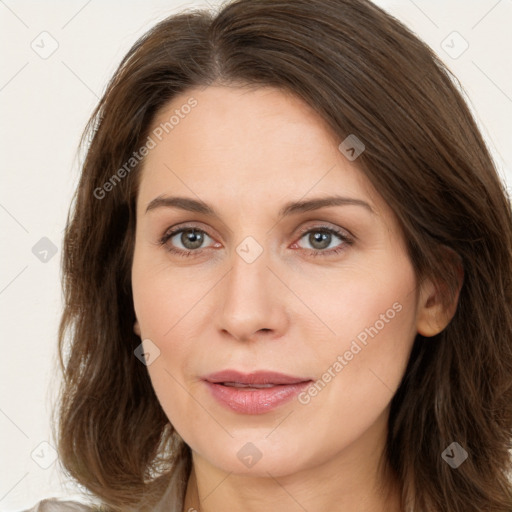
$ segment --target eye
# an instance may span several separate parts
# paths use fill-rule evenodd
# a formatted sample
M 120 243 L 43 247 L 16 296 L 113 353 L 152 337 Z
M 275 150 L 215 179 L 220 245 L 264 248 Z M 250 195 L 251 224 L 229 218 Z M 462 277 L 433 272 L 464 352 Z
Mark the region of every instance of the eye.
M 181 256 L 188 256 L 193 253 L 197 254 L 202 252 L 202 246 L 206 238 L 212 240 L 210 236 L 204 231 L 195 227 L 188 226 L 166 232 L 163 237 L 159 241 L 159 245 L 164 245 L 169 252 L 177 254 Z
M 304 239 L 312 248 L 307 248 L 313 256 L 323 255 L 321 256 L 336 254 L 345 249 L 347 245 L 352 245 L 353 241 L 349 236 L 349 235 L 342 231 L 331 227 L 323 226 L 313 227 L 302 231 L 302 235 L 300 240 Z M 336 245 L 336 238 L 341 242 Z M 293 245 L 301 246 L 296 243 Z
M 303 247 L 296 242 L 293 245 L 307 250 L 312 256 L 327 256 L 339 253 L 354 242 L 348 234 L 341 230 L 325 226 L 317 226 L 317 227 L 302 229 L 300 240 L 305 239 L 311 248 Z M 193 226 L 183 226 L 173 230 L 167 231 L 159 241 L 159 245 L 165 246 L 166 250 L 179 256 L 190 256 L 200 254 L 205 249 L 204 244 L 207 239 L 213 240 L 205 231 Z M 340 242 L 336 245 L 337 238 Z M 216 247 L 222 246 L 217 243 Z M 335 245 L 332 247 L 333 241 Z

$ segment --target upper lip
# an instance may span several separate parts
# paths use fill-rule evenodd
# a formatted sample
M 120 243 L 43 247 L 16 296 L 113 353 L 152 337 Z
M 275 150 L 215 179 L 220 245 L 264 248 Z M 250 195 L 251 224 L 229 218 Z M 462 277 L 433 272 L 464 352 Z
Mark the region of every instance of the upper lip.
M 224 383 L 255 384 L 255 385 L 270 384 L 281 385 L 301 383 L 311 380 L 310 378 L 292 376 L 277 372 L 269 371 L 256 371 L 249 373 L 245 373 L 238 371 L 229 369 L 210 374 L 202 378 L 205 380 L 212 383 Z

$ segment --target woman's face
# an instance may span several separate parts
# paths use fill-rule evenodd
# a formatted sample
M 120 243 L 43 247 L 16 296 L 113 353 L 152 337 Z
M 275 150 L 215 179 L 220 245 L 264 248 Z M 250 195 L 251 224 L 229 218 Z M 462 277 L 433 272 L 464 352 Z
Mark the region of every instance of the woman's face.
M 200 459 L 227 472 L 281 476 L 339 459 L 364 461 L 376 455 L 384 444 L 389 403 L 401 380 L 415 335 L 421 327 L 420 294 L 398 225 L 390 209 L 359 170 L 348 140 L 343 147 L 317 114 L 303 102 L 274 88 L 251 89 L 212 87 L 191 90 L 174 99 L 154 120 L 137 199 L 137 223 L 132 278 L 136 325 L 149 358 L 147 368 L 158 399 L 173 426 Z M 218 375 L 227 369 L 238 373 Z

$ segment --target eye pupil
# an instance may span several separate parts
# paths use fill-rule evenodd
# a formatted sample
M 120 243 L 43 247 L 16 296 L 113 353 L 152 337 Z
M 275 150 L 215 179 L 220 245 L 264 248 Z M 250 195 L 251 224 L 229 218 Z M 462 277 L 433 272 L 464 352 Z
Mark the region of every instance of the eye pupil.
M 197 231 L 193 230 L 186 230 L 188 231 L 183 231 L 181 237 L 181 241 L 187 249 L 195 249 L 201 246 L 203 239 L 203 234 Z M 191 246 L 188 245 L 190 242 Z
M 316 231 L 311 233 L 309 239 L 310 237 L 310 242 L 312 246 L 316 249 L 324 249 L 330 245 L 330 239 L 332 235 L 329 233 Z M 318 245 L 315 244 L 320 244 Z

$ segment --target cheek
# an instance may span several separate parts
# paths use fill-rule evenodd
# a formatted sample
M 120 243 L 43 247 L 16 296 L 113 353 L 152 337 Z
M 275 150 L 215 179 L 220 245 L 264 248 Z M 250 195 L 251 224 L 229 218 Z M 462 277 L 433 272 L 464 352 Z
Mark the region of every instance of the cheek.
M 301 399 L 301 403 L 311 405 L 321 414 L 331 416 L 332 421 L 347 421 L 347 411 L 357 412 L 353 427 L 357 430 L 356 422 L 362 429 L 386 408 L 399 385 L 405 370 L 416 333 L 416 316 L 417 300 L 414 271 L 408 261 L 397 261 L 395 266 L 389 265 L 386 270 L 357 275 L 356 271 L 350 272 L 350 279 L 331 282 L 324 290 L 323 318 L 336 334 L 332 334 L 316 348 L 318 379 L 313 387 Z
M 298 276 L 293 283 L 293 289 L 302 297 L 307 297 L 307 305 L 312 312 L 316 313 L 314 320 L 323 334 L 320 339 L 308 341 L 318 357 L 324 360 L 325 354 L 338 354 L 350 349 L 352 343 L 355 339 L 362 348 L 368 348 L 373 340 L 384 350 L 394 350 L 404 344 L 409 345 L 415 333 L 415 322 L 417 302 L 415 273 L 410 263 L 405 257 L 395 259 L 385 258 L 386 254 L 380 254 L 373 262 L 342 269 L 339 273 L 330 273 L 326 278 L 310 276 L 306 280 Z
M 194 383 L 189 380 L 191 374 L 188 367 L 195 358 L 193 353 L 194 347 L 193 341 L 197 334 L 198 325 L 195 321 L 200 316 L 209 318 L 201 299 L 209 289 L 204 280 L 199 281 L 183 269 L 173 272 L 166 263 L 158 265 L 151 263 L 148 259 L 138 258 L 135 252 L 132 273 L 132 289 L 135 312 L 141 328 L 142 339 L 149 339 L 157 347 L 158 355 L 147 368 L 156 395 L 171 423 L 179 432 L 186 427 L 197 412 L 194 401 L 190 397 L 190 392 L 194 387 Z
M 177 270 L 170 268 L 167 262 L 156 264 L 142 255 L 139 259 L 135 253 L 132 271 L 132 288 L 135 313 L 140 324 L 143 336 L 147 338 L 155 337 L 163 340 L 171 337 L 173 332 L 193 308 L 194 314 L 208 288 L 204 281 L 199 280 L 189 271 L 182 269 Z

